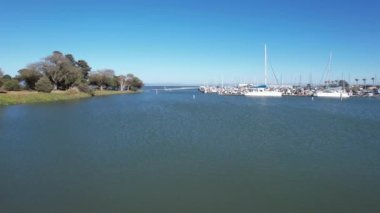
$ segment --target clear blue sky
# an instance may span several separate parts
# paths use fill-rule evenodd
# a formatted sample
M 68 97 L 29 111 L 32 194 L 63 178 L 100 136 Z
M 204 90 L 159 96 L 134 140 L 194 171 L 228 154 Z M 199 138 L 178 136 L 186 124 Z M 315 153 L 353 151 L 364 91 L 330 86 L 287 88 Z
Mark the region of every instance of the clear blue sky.
M 230 0 L 202 0 L 182 1 L 166 0 L 162 1 L 126 0 L 89 1 L 19 0 L 2 0 L 0 6 L 0 67 L 8 74 L 15 75 L 19 69 L 48 55 L 55 50 L 72 54 L 78 59 L 85 59 L 94 69 L 111 68 L 118 74 L 135 73 L 147 83 L 217 83 L 223 77 L 225 82 L 238 81 L 247 81 L 262 82 L 264 77 L 264 42 L 268 45 L 269 59 L 277 75 L 282 76 L 284 82 L 298 82 L 301 74 L 304 84 L 311 79 L 315 82 L 319 82 L 327 64 L 330 51 L 334 52 L 332 74 L 336 80 L 343 75 L 348 79 L 378 77 L 380 83 L 380 4 L 373 0 L 352 1 L 328 0 L 305 1 L 297 0 L 260 1 Z

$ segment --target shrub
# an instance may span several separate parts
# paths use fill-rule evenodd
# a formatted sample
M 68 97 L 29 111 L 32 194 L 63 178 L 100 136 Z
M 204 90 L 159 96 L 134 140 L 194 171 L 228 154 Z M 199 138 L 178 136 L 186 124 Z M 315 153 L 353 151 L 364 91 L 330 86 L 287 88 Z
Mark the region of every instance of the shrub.
M 79 89 L 75 87 L 69 89 L 65 92 L 69 95 L 75 95 L 80 93 Z
M 37 81 L 35 85 L 35 89 L 40 92 L 43 92 L 50 93 L 53 89 L 54 88 L 52 84 L 49 79 L 45 76 L 41 78 Z
M 9 75 L 4 75 L 2 78 L 5 80 L 11 80 L 13 78 Z
M 4 83 L 4 89 L 8 91 L 16 91 L 20 90 L 20 86 L 18 81 L 15 79 L 11 79 L 13 80 L 6 80 Z
M 18 71 L 20 75 L 18 76 L 20 80 L 23 80 L 26 87 L 26 88 L 34 90 L 35 89 L 35 85 L 38 80 L 43 76 L 41 72 L 36 69 L 22 69 Z
M 96 95 L 95 94 L 94 90 L 93 89 L 88 86 L 90 85 L 84 84 L 79 84 L 78 87 L 79 91 L 86 93 L 92 96 Z

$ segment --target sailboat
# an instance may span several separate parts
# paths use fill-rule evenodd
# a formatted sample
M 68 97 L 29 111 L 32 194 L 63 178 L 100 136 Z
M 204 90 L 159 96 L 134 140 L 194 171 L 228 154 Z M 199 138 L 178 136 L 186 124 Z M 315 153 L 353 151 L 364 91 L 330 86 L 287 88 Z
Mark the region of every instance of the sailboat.
M 282 93 L 278 91 L 270 90 L 267 85 L 267 50 L 266 43 L 264 47 L 265 59 L 265 84 L 263 85 L 258 86 L 252 89 L 244 94 L 245 96 L 258 97 L 281 97 L 282 95 Z
M 335 88 L 327 88 L 323 90 L 317 91 L 315 94 L 316 97 L 331 98 L 340 98 L 340 99 L 344 98 L 348 98 L 350 97 L 348 93 L 345 90 L 343 84 L 343 89 L 339 87 Z M 331 52 L 330 54 L 328 68 L 327 72 L 329 73 L 331 72 L 332 54 Z

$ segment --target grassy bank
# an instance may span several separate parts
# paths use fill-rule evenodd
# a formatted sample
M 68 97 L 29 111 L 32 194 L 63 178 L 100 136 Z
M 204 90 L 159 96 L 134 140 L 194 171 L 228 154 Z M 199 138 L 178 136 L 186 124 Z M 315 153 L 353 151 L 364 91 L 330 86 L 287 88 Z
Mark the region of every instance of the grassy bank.
M 92 97 L 88 94 L 79 92 L 77 93 L 72 93 L 65 91 L 54 91 L 50 93 L 44 93 L 32 91 L 22 91 L 12 92 L 14 91 L 6 93 L 0 93 L 0 106 L 8 105 L 21 104 L 35 103 L 50 102 L 61 101 L 72 100 Z M 137 93 L 130 91 L 112 91 L 104 90 L 102 91 L 96 91 L 94 96 L 101 96 L 121 94 L 126 94 Z

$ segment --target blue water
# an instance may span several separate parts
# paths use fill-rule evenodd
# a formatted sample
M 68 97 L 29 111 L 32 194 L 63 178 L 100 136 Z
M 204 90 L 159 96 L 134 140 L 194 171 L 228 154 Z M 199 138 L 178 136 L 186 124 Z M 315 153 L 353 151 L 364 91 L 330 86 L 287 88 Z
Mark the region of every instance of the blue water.
M 249 98 L 241 96 L 222 96 L 201 94 L 194 90 L 156 93 L 145 87 L 144 94 L 99 97 L 77 101 L 39 104 L 9 106 L 0 108 L 0 212 L 10 213 L 27 212 L 273 212 L 380 212 L 380 98 L 352 98 L 343 101 L 327 99 L 293 97 L 271 98 Z

